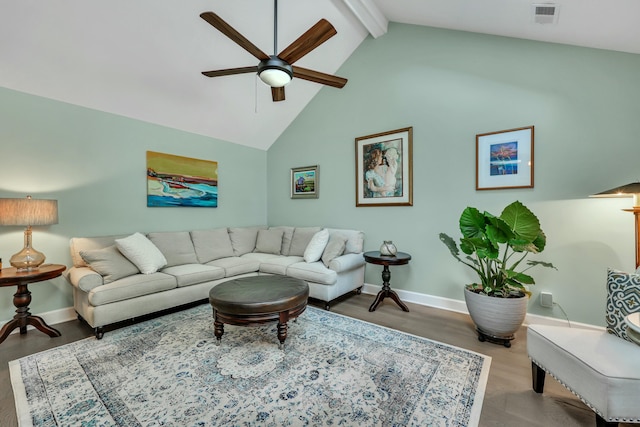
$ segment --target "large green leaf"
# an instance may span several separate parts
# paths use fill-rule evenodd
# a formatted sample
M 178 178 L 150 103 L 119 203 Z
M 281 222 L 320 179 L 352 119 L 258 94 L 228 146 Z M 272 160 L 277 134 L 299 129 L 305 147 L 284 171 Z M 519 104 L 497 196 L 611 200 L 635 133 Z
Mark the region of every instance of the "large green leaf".
M 546 245 L 546 236 L 542 230 L 540 230 L 539 234 L 533 242 L 533 243 L 536 247 L 538 250 L 538 252 L 542 252 L 544 249 Z
M 497 247 L 501 244 L 505 243 L 514 238 L 514 234 L 509 225 L 505 221 L 500 218 L 493 216 L 488 216 L 488 223 L 485 229 L 487 238 Z M 487 215 L 485 212 L 485 218 Z
M 510 227 L 519 239 L 525 240 L 532 243 L 540 234 L 540 224 L 538 218 L 526 207 L 520 201 L 516 201 L 505 207 L 500 216 Z
M 460 229 L 463 236 L 467 238 L 483 237 L 485 232 L 485 216 L 477 209 L 472 207 L 468 207 L 463 210 L 459 221 Z
M 439 236 L 440 240 L 448 247 L 451 253 L 455 258 L 459 258 L 459 251 L 456 242 L 451 237 L 444 233 L 440 233 Z

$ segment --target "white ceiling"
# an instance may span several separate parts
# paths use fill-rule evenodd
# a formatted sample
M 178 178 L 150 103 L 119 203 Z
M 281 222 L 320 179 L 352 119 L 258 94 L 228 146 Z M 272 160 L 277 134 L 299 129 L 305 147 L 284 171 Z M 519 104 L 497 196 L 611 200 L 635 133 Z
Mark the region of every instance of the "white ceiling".
M 286 101 L 273 104 L 269 88 L 251 74 L 212 78 L 201 76 L 200 71 L 258 65 L 256 59 L 199 17 L 203 11 L 213 11 L 267 54 L 273 53 L 273 0 L 115 0 L 103 1 L 69 0 L 50 1 L 34 0 L 1 0 L 0 5 L 0 86 L 20 91 L 262 149 L 268 149 L 320 89 L 321 85 L 295 78 L 286 88 Z M 555 25 L 534 24 L 531 6 L 536 1 L 514 0 L 279 0 L 278 52 L 322 18 L 332 22 L 338 34 L 297 62 L 298 66 L 333 74 L 367 36 L 384 37 L 388 21 L 414 24 L 629 52 L 640 54 L 640 0 L 558 0 L 559 18 Z

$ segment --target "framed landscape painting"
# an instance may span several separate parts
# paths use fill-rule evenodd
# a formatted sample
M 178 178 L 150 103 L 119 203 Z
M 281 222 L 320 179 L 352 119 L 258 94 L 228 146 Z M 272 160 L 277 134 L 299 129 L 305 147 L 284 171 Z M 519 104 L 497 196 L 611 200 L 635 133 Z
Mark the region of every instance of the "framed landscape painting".
M 218 162 L 178 156 L 150 151 L 146 151 L 147 167 L 147 207 L 218 207 Z
M 534 156 L 534 126 L 530 126 L 476 135 L 476 190 L 506 189 L 521 188 L 533 188 L 534 184 L 533 162 Z
M 356 139 L 356 207 L 377 206 L 412 206 L 413 202 L 412 161 L 412 127 L 400 129 L 357 138 Z
M 319 168 L 318 164 L 313 166 L 310 166 L 294 168 L 291 169 L 291 199 L 312 198 L 319 198 Z

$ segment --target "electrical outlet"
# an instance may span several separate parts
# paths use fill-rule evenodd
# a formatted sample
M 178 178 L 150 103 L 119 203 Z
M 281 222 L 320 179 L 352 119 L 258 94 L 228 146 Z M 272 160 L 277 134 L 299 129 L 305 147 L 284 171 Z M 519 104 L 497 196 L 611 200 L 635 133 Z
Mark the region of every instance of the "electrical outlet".
M 539 301 L 541 306 L 544 307 L 549 308 L 553 307 L 553 297 L 552 293 L 548 292 L 541 292 Z

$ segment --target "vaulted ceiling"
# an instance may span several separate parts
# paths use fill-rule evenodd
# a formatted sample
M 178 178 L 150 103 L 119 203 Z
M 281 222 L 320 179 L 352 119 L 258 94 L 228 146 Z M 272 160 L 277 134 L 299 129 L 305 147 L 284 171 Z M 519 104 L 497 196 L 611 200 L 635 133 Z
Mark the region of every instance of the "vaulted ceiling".
M 213 11 L 267 54 L 273 54 L 273 0 L 115 0 L 103 1 L 65 0 L 45 2 L 41 0 L 0 1 L 0 86 L 19 91 L 158 124 L 260 149 L 268 149 L 319 90 L 339 90 L 295 78 L 286 88 L 286 101 L 273 103 L 269 88 L 252 73 L 207 79 L 200 71 L 258 65 L 255 58 L 199 17 L 203 11 Z M 297 66 L 334 74 L 366 37 L 384 37 L 390 21 L 635 53 L 640 54 L 640 0 L 560 0 L 556 2 L 557 22 L 550 24 L 535 23 L 532 4 L 545 2 L 517 0 L 278 0 L 278 50 L 282 50 L 323 17 L 332 23 L 338 33 L 297 62 Z

